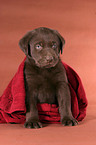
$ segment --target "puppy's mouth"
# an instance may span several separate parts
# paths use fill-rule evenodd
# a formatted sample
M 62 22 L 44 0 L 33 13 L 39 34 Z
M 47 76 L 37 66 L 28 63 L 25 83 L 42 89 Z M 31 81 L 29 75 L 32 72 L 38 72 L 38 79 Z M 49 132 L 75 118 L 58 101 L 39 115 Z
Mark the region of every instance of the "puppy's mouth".
M 35 62 L 38 67 L 45 68 L 55 67 L 59 60 L 60 59 L 51 60 L 53 61 L 47 61 L 46 59 L 44 60 L 40 60 L 36 62 Z

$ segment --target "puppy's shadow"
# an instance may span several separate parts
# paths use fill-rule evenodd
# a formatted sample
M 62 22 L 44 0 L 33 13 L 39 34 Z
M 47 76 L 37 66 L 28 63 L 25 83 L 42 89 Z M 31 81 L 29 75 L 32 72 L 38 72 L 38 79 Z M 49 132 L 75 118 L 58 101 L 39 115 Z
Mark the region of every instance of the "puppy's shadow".
M 49 126 L 51 124 L 42 123 L 43 128 Z
M 92 121 L 96 121 L 96 115 L 87 115 L 85 119 L 84 120 L 79 122 L 79 126 L 80 125 L 91 122 Z

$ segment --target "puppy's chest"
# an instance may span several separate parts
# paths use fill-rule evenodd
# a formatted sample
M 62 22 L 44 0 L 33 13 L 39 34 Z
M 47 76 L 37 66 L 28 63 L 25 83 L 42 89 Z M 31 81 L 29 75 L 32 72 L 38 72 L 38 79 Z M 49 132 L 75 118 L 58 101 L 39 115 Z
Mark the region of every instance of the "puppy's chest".
M 30 83 L 34 85 L 32 85 L 33 92 L 36 91 L 38 102 L 43 103 L 56 103 L 56 84 L 54 80 L 55 80 L 55 75 L 53 78 L 52 74 L 48 73 L 44 72 L 46 73 L 42 72 L 44 73 L 40 73 L 31 75 L 30 79 Z
M 47 78 L 42 78 L 42 81 L 41 79 L 40 84 L 39 82 L 37 86 L 38 98 L 39 102 L 44 103 L 55 103 L 56 102 L 55 98 L 56 100 L 55 95 L 56 97 L 56 88 L 54 82 L 52 82 L 51 78 L 49 78 L 45 77 Z
M 50 76 L 44 75 L 40 76 L 38 75 L 36 80 L 37 88 L 39 91 L 45 91 L 46 93 L 50 93 L 51 91 L 51 93 L 55 91 L 56 85 L 54 79 L 50 74 Z

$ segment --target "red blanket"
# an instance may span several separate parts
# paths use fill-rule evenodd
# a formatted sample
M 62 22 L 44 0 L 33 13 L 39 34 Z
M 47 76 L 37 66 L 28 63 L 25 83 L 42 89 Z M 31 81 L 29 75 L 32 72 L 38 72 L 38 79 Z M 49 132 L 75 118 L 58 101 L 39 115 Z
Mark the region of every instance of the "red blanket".
M 25 121 L 26 106 L 25 105 L 25 93 L 24 78 L 23 71 L 24 67 L 24 63 L 25 59 L 24 60 L 20 65 L 17 72 L 5 90 L 3 94 L 0 98 L 0 123 L 24 123 Z M 87 100 L 86 97 L 85 92 L 80 79 L 76 72 L 70 67 L 67 64 L 63 63 L 64 67 L 65 67 L 68 79 L 70 89 L 71 93 L 71 107 L 73 116 L 79 121 L 81 121 L 86 115 Z M 41 122 L 50 123 L 60 123 L 60 115 L 58 111 L 58 106 L 55 104 L 49 104 L 46 103 L 42 104 L 37 104 L 39 116 Z

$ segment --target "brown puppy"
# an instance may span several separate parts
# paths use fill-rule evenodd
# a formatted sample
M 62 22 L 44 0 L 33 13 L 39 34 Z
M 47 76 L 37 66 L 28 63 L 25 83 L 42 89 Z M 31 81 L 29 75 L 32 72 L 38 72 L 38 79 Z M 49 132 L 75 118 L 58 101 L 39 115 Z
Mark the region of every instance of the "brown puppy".
M 43 127 L 39 120 L 37 107 L 37 103 L 47 103 L 52 104 L 57 103 L 59 106 L 59 110 L 61 118 L 61 121 L 64 126 L 76 125 L 78 124 L 77 122 L 72 115 L 71 110 L 71 99 L 70 92 L 67 79 L 66 72 L 64 66 L 63 66 L 59 56 L 60 52 L 62 53 L 63 47 L 65 42 L 62 36 L 55 30 L 54 30 L 47 28 L 41 27 L 29 32 L 20 40 L 19 44 L 22 50 L 23 50 L 27 57 L 25 61 L 25 65 L 24 72 L 25 80 L 26 100 L 26 110 L 27 108 L 25 127 L 30 128 L 39 128 Z

